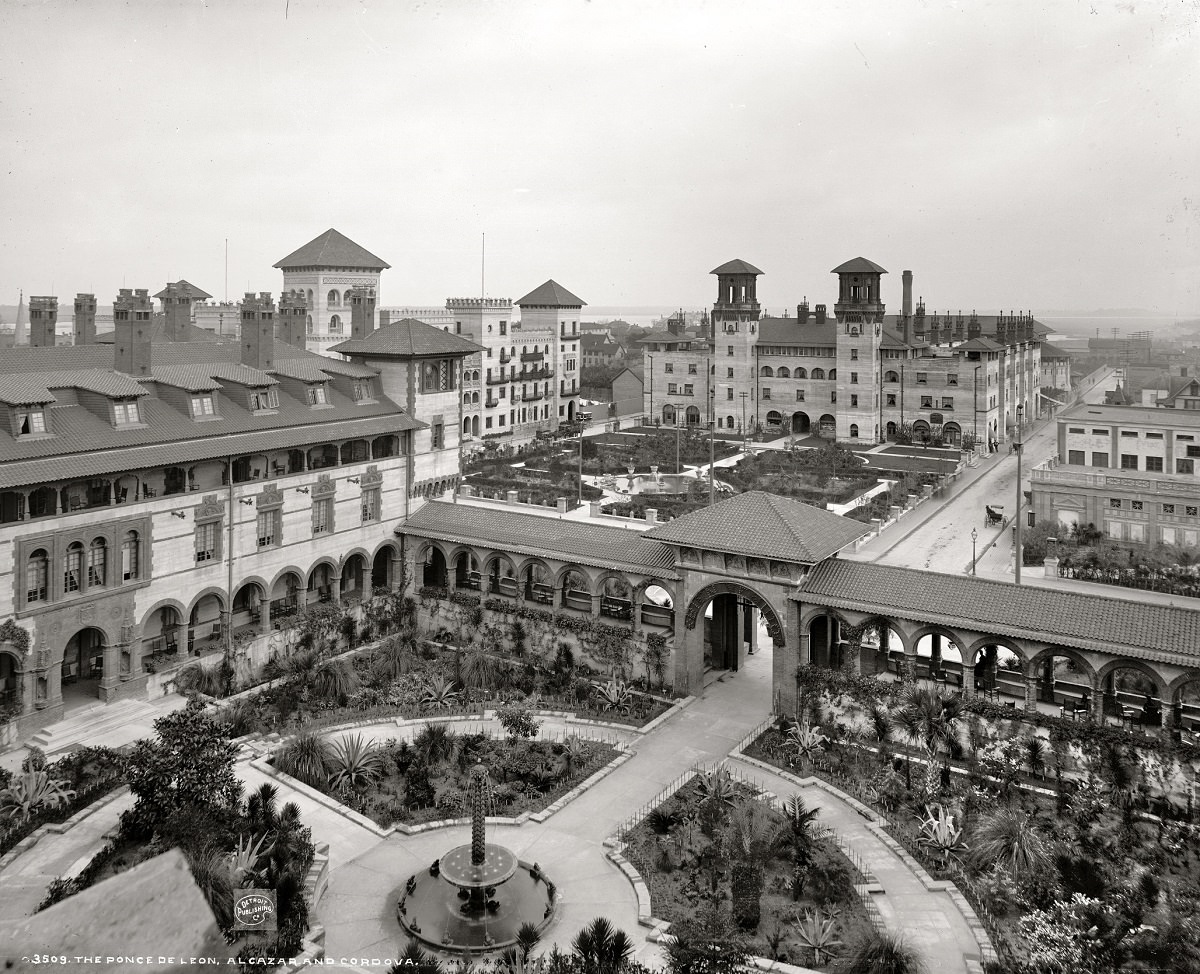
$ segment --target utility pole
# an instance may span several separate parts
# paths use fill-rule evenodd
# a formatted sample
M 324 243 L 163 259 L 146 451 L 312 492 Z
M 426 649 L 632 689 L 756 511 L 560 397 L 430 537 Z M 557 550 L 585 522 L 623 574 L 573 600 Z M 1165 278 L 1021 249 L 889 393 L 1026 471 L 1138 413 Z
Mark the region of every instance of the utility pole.
M 1018 404 L 1016 408 L 1016 428 L 1014 440 L 1014 446 L 1017 456 L 1016 501 L 1015 528 L 1014 575 L 1016 584 L 1021 585 L 1022 551 L 1022 505 L 1023 501 L 1022 482 L 1022 434 L 1023 404 Z
M 710 390 L 710 417 L 709 421 L 710 435 L 710 497 L 709 501 L 710 507 L 715 505 L 715 407 L 714 394 L 715 390 Z
M 746 405 L 746 399 L 750 393 L 743 391 L 740 393 L 742 409 L 742 424 L 743 446 L 743 453 L 747 448 L 748 431 L 746 427 L 746 419 L 745 415 Z
M 578 467 L 578 505 L 582 506 L 583 499 L 582 494 L 582 478 L 583 456 L 583 446 L 584 438 L 582 425 L 579 430 L 579 444 Z

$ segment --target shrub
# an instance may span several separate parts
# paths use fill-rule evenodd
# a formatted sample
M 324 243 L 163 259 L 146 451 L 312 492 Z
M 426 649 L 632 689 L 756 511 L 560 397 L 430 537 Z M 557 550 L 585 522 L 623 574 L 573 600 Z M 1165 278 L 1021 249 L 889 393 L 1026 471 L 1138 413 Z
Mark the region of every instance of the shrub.
M 302 732 L 293 738 L 274 754 L 273 763 L 276 769 L 314 787 L 322 788 L 327 785 L 331 757 L 329 745 L 324 739 L 312 732 Z
M 530 708 L 514 704 L 506 704 L 497 710 L 497 717 L 511 740 L 526 739 L 536 736 L 541 723 L 534 719 Z

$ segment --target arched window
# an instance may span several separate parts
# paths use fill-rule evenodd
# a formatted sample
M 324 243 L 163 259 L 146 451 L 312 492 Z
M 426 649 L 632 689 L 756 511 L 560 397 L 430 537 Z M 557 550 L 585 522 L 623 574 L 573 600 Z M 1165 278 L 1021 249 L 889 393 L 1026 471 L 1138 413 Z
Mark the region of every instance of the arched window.
M 726 416 L 726 427 L 730 429 L 734 428 L 735 422 L 733 416 Z
M 829 370 L 828 375 L 828 380 L 836 380 L 837 376 L 837 372 L 836 368 Z
M 799 367 L 795 369 L 793 377 L 799 379 L 804 379 L 808 377 L 806 369 L 802 367 Z
M 307 333 L 311 334 L 314 330 L 313 319 L 312 315 L 310 314 L 306 316 L 306 329 Z
M 463 393 L 463 405 L 469 405 L 471 401 L 470 393 Z
M 858 438 L 859 434 L 859 428 L 857 424 L 851 424 L 850 429 L 850 438 Z
M 790 370 L 786 367 L 780 367 L 778 370 L 778 377 L 783 378 L 790 378 L 791 376 Z
M 463 434 L 470 434 L 470 417 L 465 417 L 463 421 Z
M 774 374 L 773 369 L 769 366 L 762 366 L 760 370 L 760 375 L 763 377 L 773 377 Z
M 48 555 L 44 549 L 37 549 L 29 556 L 26 567 L 26 603 L 46 602 L 48 594 Z
M 68 548 L 63 558 L 63 593 L 72 593 L 80 591 L 82 584 L 83 546 L 80 542 L 74 542 Z
M 88 587 L 106 585 L 107 551 L 105 539 L 101 538 L 95 538 L 90 546 L 88 554 Z
M 341 332 L 342 326 L 340 316 L 336 314 L 330 317 L 329 328 L 331 332 Z
M 823 369 L 819 368 L 814 368 L 811 373 L 811 378 L 815 380 L 821 380 L 825 379 L 825 374 Z
M 307 299 L 307 304 L 309 309 L 312 309 L 314 305 L 313 302 L 313 290 L 308 288 L 306 293 Z
M 124 536 L 122 543 L 122 576 L 125 581 L 137 579 L 139 575 L 140 545 L 139 534 L 135 531 L 128 531 Z
M 897 372 L 893 370 L 890 370 L 885 373 L 884 381 L 888 383 L 894 383 L 899 382 L 899 376 Z
M 327 297 L 327 306 L 331 308 L 336 307 L 340 307 L 341 302 L 340 293 L 336 290 L 329 290 Z
M 351 305 L 352 301 L 352 290 L 347 289 L 344 294 L 344 304 L 347 306 Z

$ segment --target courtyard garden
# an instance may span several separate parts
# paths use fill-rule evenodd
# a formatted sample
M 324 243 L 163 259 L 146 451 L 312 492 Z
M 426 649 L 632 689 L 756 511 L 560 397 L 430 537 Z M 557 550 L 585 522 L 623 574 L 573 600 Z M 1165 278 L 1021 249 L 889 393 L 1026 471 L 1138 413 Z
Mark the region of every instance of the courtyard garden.
M 1179 974 L 1200 969 L 1200 830 L 1193 823 L 1191 793 L 1200 751 L 1153 739 L 1134 739 L 1119 729 L 1042 717 L 1033 725 L 984 700 L 946 694 L 933 687 L 885 683 L 824 671 L 804 670 L 800 679 L 801 706 L 796 720 L 782 719 L 746 750 L 748 755 L 802 775 L 817 773 L 885 816 L 888 830 L 934 877 L 954 880 L 985 923 L 999 957 L 996 971 L 1038 974 L 1076 970 L 1099 974 L 1153 970 Z

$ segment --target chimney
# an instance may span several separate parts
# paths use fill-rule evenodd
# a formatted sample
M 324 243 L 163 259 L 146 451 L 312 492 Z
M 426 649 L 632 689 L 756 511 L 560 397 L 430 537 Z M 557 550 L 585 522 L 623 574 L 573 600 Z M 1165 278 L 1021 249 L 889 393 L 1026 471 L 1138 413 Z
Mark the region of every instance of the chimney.
M 973 309 L 967 327 L 967 334 L 968 340 L 972 339 L 979 338 L 981 334 L 981 325 L 978 319 L 975 309 Z
M 305 349 L 307 340 L 307 303 L 303 291 L 292 290 L 281 293 L 278 310 L 276 337 L 282 342 L 299 349 Z
M 164 337 L 167 342 L 183 342 L 189 339 L 192 314 L 192 300 L 178 283 L 167 283 L 161 299 L 164 318 Z
M 90 293 L 78 293 L 74 302 L 73 338 L 75 346 L 95 344 L 95 321 L 97 304 L 95 295 Z
M 134 377 L 151 376 L 152 303 L 147 288 L 132 290 L 123 287 L 114 302 L 114 369 Z
M 815 307 L 815 321 L 817 324 L 821 324 L 825 323 L 827 309 L 825 303 L 818 303 Z
M 810 312 L 809 304 L 807 301 L 807 297 L 805 296 L 803 301 L 797 306 L 797 318 L 800 323 L 807 323 L 809 318 Z
M 917 341 L 925 341 L 926 328 L 925 317 L 926 313 L 923 298 L 919 298 L 917 306 L 914 314 L 913 325 L 914 334 Z
M 262 292 L 256 296 L 253 292 L 246 292 L 241 307 L 241 328 L 240 339 L 242 364 L 260 370 L 272 370 L 274 366 L 274 348 L 275 308 L 270 292 Z
M 351 299 L 351 339 L 364 339 L 374 330 L 375 310 L 376 299 L 374 289 L 363 286 L 353 288 Z
M 381 328 L 390 323 L 390 311 L 385 309 L 380 309 L 378 313 L 379 317 L 379 327 Z
M 31 296 L 29 300 L 30 347 L 53 347 L 56 343 L 56 330 L 58 303 L 56 296 Z
M 912 270 L 904 270 L 902 273 L 902 313 L 905 318 L 911 317 L 912 312 L 912 296 L 913 274 Z
M 1031 310 L 1024 317 L 1024 337 L 1026 341 L 1032 341 L 1034 337 L 1034 321 Z

